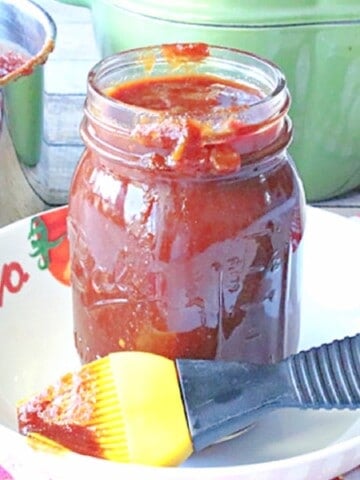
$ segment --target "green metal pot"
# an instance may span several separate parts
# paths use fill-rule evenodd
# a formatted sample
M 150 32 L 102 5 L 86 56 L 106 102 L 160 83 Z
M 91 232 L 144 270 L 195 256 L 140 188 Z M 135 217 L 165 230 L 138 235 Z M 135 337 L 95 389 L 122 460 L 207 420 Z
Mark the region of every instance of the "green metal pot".
M 103 56 L 127 49 L 154 44 L 189 41 L 200 41 L 238 48 L 256 53 L 277 63 L 286 75 L 293 100 L 291 114 L 294 124 L 295 135 L 291 152 L 304 183 L 307 199 L 312 201 L 330 198 L 348 191 L 360 184 L 360 0 L 298 0 L 294 2 L 259 0 L 209 0 L 201 2 L 190 0 L 174 0 L 165 7 L 162 0 L 59 0 L 65 3 L 91 8 L 94 30 L 98 46 Z

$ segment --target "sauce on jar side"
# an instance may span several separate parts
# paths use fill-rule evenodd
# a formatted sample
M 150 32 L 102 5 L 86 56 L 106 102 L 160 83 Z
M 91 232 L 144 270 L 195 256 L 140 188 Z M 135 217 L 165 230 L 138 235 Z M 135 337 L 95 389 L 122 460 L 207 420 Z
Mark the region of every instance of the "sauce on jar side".
M 87 149 L 74 177 L 71 191 L 69 232 L 72 243 L 73 297 L 76 345 L 83 363 L 119 350 L 151 351 L 171 358 L 236 359 L 266 363 L 279 360 L 296 349 L 299 325 L 298 302 L 298 242 L 302 235 L 301 195 L 292 166 L 285 158 L 284 150 L 290 138 L 285 124 L 250 125 L 239 122 L 239 112 L 262 100 L 262 93 L 251 87 L 207 74 L 190 74 L 181 76 L 148 78 L 118 85 L 105 92 L 112 99 L 157 112 L 161 121 L 138 124 L 132 133 L 137 148 L 143 148 L 147 168 L 143 171 L 113 162 L 104 163 L 97 154 Z M 262 166 L 257 154 L 265 151 L 270 160 Z M 210 119 L 217 110 L 222 121 L 215 127 Z M 297 243 L 292 242 L 290 232 L 296 222 Z M 109 140 L 122 144 L 115 135 Z

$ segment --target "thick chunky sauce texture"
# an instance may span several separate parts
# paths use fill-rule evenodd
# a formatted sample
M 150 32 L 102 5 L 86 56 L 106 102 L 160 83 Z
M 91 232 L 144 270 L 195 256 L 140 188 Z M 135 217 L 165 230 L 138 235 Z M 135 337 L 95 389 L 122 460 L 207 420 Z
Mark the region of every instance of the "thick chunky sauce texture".
M 148 78 L 118 85 L 105 93 L 113 99 L 155 112 L 157 121 L 147 120 L 135 126 L 128 143 L 115 135 L 109 139 L 116 146 L 137 149 L 146 168 L 133 168 L 131 162 L 107 161 L 88 147 L 74 176 L 71 192 L 69 229 L 72 252 L 72 275 L 76 347 L 84 363 L 119 349 L 151 351 L 170 357 L 244 359 L 257 362 L 273 362 L 296 350 L 298 335 L 298 245 L 291 240 L 302 236 L 301 194 L 291 164 L 284 159 L 284 151 L 271 147 L 278 137 L 278 125 L 247 125 L 239 120 L 241 111 L 262 99 L 262 94 L 253 88 L 210 75 L 190 74 L 165 78 Z M 251 159 L 261 148 L 268 148 L 269 159 L 264 165 Z M 218 113 L 219 122 L 213 121 Z
M 241 105 L 246 107 L 261 100 L 262 96 L 258 90 L 247 86 L 238 84 L 231 80 L 222 79 L 217 76 L 193 74 L 184 76 L 164 77 L 150 77 L 146 80 L 133 81 L 114 88 L 109 91 L 111 97 L 124 103 L 148 109 L 170 112 L 178 115 L 183 114 L 189 116 L 195 113 L 203 115 L 212 115 L 215 108 L 224 109 L 228 112 L 237 111 Z
M 8 42 L 0 42 L 0 78 L 5 76 L 10 73 L 24 66 L 24 65 L 30 58 L 28 54 L 22 51 L 20 51 L 19 47 Z M 30 71 L 28 72 L 24 72 L 24 74 L 32 72 Z

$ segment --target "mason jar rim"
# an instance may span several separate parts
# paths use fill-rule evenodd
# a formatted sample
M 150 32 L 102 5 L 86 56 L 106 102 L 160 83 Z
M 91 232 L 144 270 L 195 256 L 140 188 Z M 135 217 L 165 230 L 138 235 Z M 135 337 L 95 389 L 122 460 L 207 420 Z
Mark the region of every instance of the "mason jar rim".
M 130 128 L 134 125 L 138 118 L 144 115 L 157 117 L 165 112 L 128 104 L 112 98 L 104 91 L 125 81 L 134 80 L 154 76 L 164 76 L 156 72 L 158 66 L 162 71 L 168 69 L 165 75 L 173 76 L 178 75 L 179 71 L 171 71 L 162 55 L 162 45 L 155 45 L 118 52 L 101 60 L 88 72 L 88 87 L 85 112 L 92 120 L 99 121 L 101 116 L 101 123 L 112 129 L 122 127 L 118 120 L 127 117 L 127 121 Z M 253 53 L 229 47 L 217 46 L 208 44 L 209 55 L 197 64 L 196 73 L 203 74 L 214 74 L 220 78 L 224 78 L 248 84 L 253 87 L 257 87 L 265 95 L 260 100 L 248 105 L 242 114 L 245 117 L 240 119 L 249 125 L 255 125 L 279 114 L 285 115 L 289 109 L 290 101 L 290 95 L 287 88 L 286 79 L 283 73 L 277 65 L 270 61 Z M 151 55 L 154 59 L 154 68 L 151 72 L 145 64 L 147 60 Z M 241 70 L 244 78 L 238 77 Z M 189 45 L 176 43 L 172 45 Z M 137 76 L 131 77 L 137 71 Z M 255 83 L 248 83 L 251 79 Z M 103 112 L 107 112 L 104 117 Z

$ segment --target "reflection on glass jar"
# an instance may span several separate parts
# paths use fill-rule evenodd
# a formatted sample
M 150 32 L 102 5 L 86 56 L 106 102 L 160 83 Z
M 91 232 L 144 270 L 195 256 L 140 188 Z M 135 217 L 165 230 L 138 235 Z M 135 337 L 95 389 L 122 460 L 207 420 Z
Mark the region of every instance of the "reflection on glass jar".
M 299 333 L 299 281 L 304 205 L 303 190 L 287 150 L 291 137 L 291 123 L 288 117 L 289 97 L 284 77 L 274 65 L 245 52 L 198 44 L 185 44 L 154 47 L 125 52 L 101 61 L 90 73 L 82 132 L 86 147 L 74 176 L 70 193 L 69 228 L 72 262 L 75 341 L 81 359 L 85 362 L 118 350 L 149 350 L 170 357 L 240 359 L 257 362 L 274 362 L 295 351 Z

